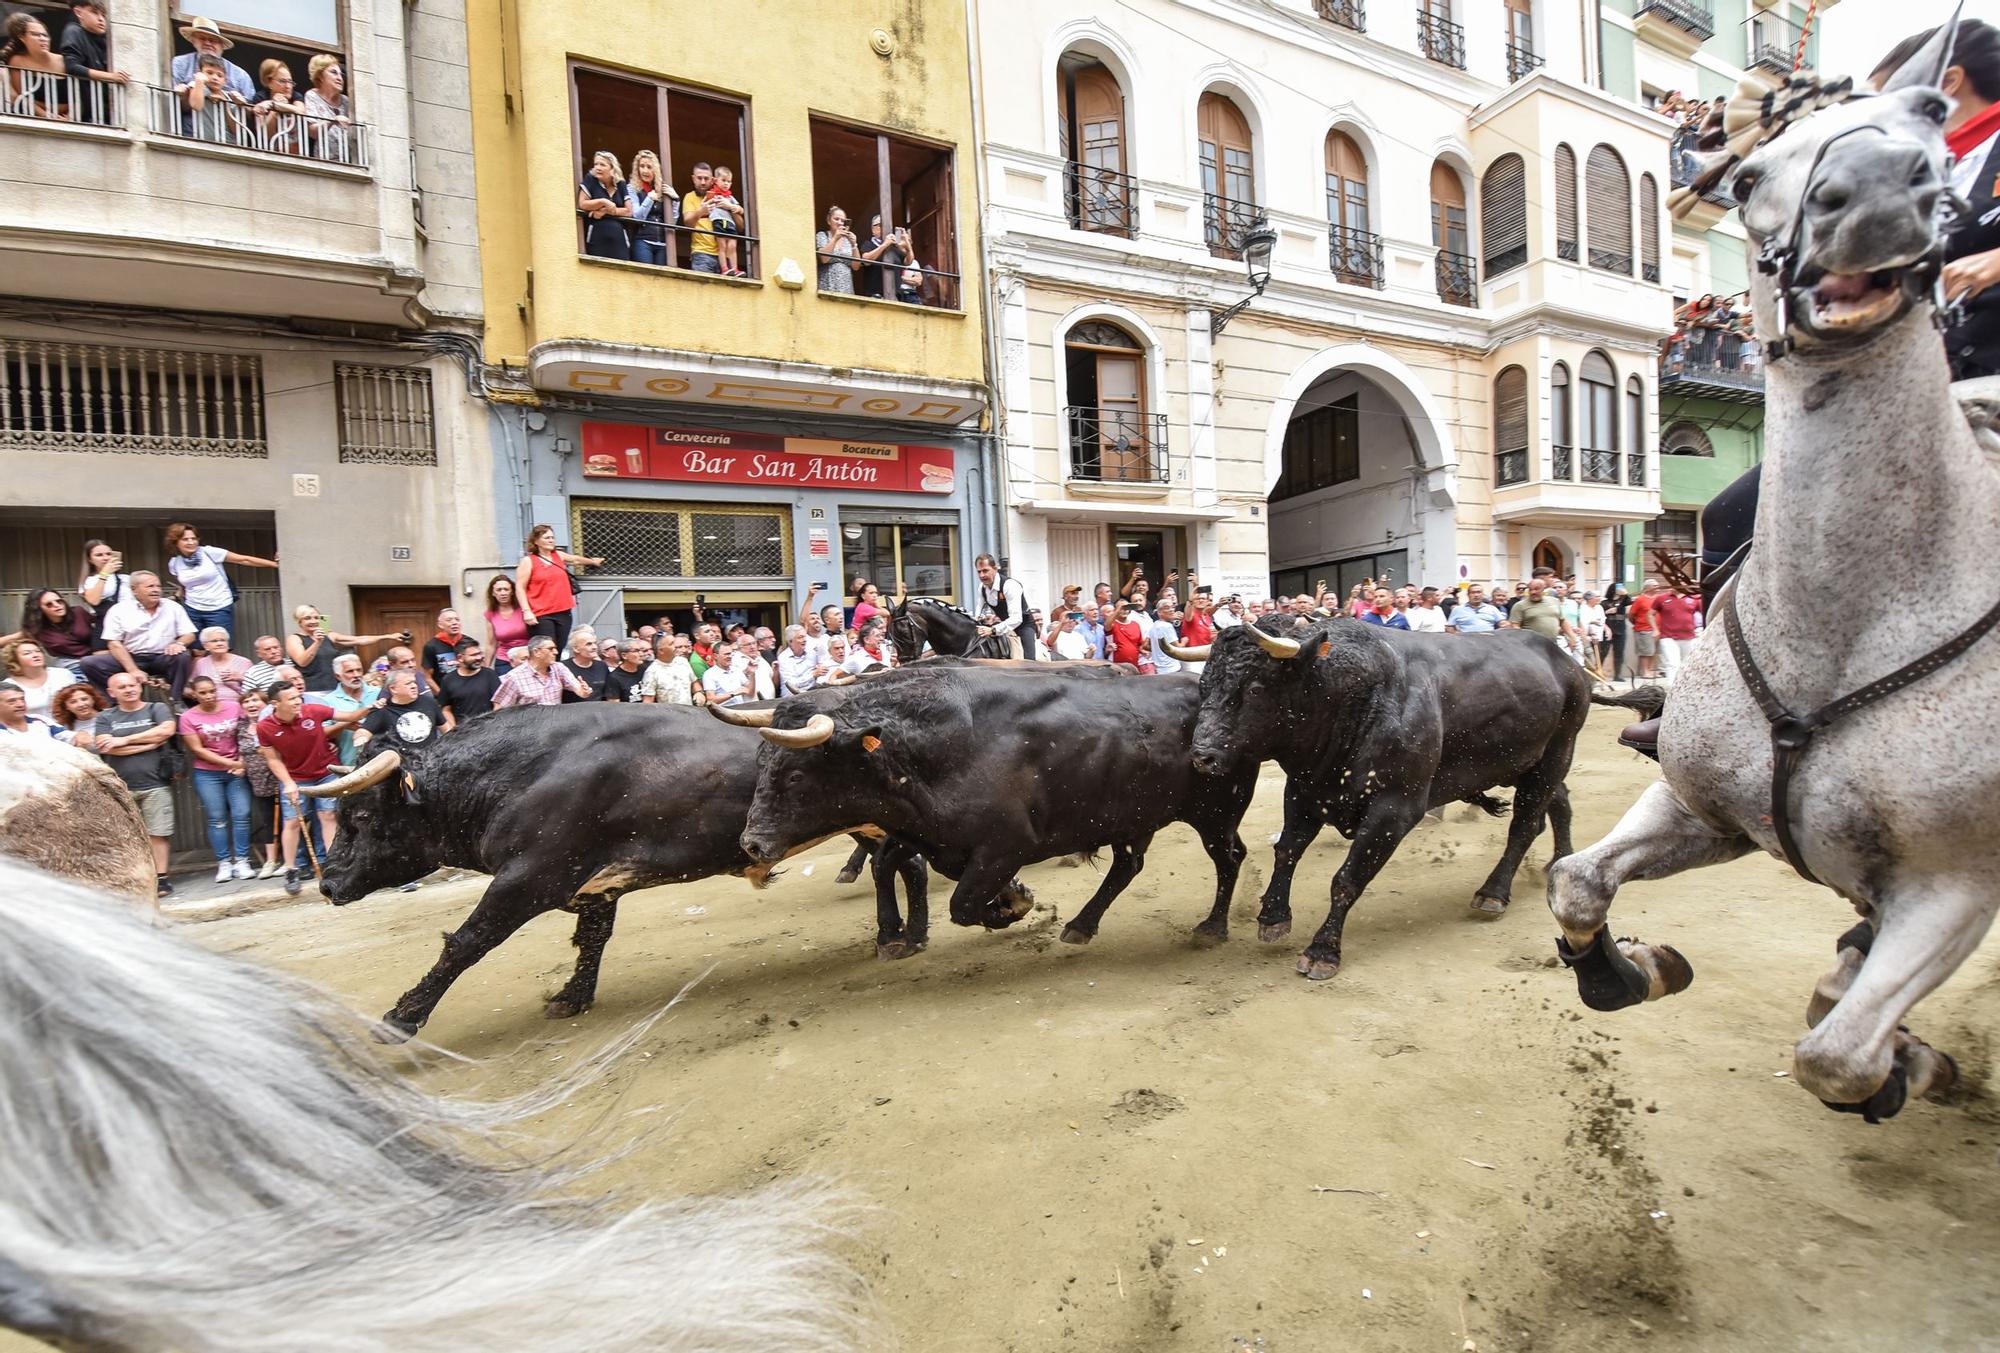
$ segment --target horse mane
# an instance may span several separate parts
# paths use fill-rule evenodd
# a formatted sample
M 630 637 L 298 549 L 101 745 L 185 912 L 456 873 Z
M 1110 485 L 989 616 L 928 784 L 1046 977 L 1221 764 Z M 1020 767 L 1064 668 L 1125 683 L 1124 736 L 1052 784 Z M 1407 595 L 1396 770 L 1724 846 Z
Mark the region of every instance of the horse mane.
M 960 606 L 940 598 L 928 596 L 910 598 L 902 604 L 906 607 L 910 605 L 922 604 L 953 612 L 977 624 L 977 618 Z

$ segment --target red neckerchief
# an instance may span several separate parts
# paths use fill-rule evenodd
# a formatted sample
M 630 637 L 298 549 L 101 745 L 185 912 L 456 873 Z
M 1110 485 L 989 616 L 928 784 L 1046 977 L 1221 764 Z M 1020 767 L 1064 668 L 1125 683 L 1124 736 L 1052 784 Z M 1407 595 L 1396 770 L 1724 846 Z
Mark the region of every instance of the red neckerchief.
M 861 644 L 861 650 L 868 655 L 878 663 L 882 661 L 882 650 L 879 648 L 871 648 L 865 644 Z
M 436 640 L 453 647 L 462 640 L 463 634 L 456 636 L 449 635 L 439 630 L 434 636 Z
M 1946 134 L 1947 147 L 1954 156 L 1962 158 L 1987 140 L 2000 132 L 2000 103 L 1995 103 L 1970 119 L 1954 131 Z

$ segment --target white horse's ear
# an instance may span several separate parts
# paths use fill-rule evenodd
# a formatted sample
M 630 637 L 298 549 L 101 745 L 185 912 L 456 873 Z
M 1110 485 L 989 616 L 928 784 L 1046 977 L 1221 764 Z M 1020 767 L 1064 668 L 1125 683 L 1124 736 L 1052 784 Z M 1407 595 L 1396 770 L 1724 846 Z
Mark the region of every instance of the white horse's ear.
M 1936 88 L 1941 86 L 1944 74 L 1950 65 L 1963 6 L 1960 0 L 1950 19 L 1936 29 L 1927 43 L 1909 57 L 1884 85 L 1884 94 L 1907 88 Z

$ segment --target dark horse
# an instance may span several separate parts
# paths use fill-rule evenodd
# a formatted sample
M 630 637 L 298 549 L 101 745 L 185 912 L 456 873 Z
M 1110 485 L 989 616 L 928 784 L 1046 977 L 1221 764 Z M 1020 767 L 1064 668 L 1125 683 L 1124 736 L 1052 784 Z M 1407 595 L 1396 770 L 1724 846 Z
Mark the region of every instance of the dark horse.
M 931 597 L 898 598 L 890 612 L 889 636 L 899 658 L 908 661 L 921 655 L 925 642 L 939 655 L 1007 659 L 1015 656 L 1006 638 L 998 634 L 980 634 L 981 623 L 962 608 Z

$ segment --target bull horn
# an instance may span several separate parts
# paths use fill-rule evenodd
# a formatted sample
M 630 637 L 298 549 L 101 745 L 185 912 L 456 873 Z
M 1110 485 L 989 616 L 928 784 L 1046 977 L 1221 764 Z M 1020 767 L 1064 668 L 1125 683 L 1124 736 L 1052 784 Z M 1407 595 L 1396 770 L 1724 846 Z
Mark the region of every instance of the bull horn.
M 1297 640 L 1271 635 L 1255 625 L 1246 627 L 1259 647 L 1270 656 L 1280 659 L 1289 659 L 1295 657 L 1301 649 L 1301 643 Z
M 824 714 L 814 714 L 802 729 L 781 729 L 773 727 L 760 728 L 760 736 L 775 745 L 791 748 L 807 748 L 823 744 L 831 738 L 835 730 L 835 723 L 831 716 Z
M 402 762 L 400 753 L 392 749 L 378 754 L 357 769 L 328 784 L 312 788 L 309 794 L 313 797 L 340 797 L 355 794 L 381 783 L 400 769 Z
M 1164 641 L 1162 647 L 1171 656 L 1180 662 L 1201 662 L 1209 658 L 1212 645 L 1205 645 L 1190 647 Z
M 738 710 L 719 703 L 711 702 L 705 705 L 709 713 L 722 721 L 740 727 L 764 729 L 770 726 L 775 716 L 775 707 L 753 710 Z

